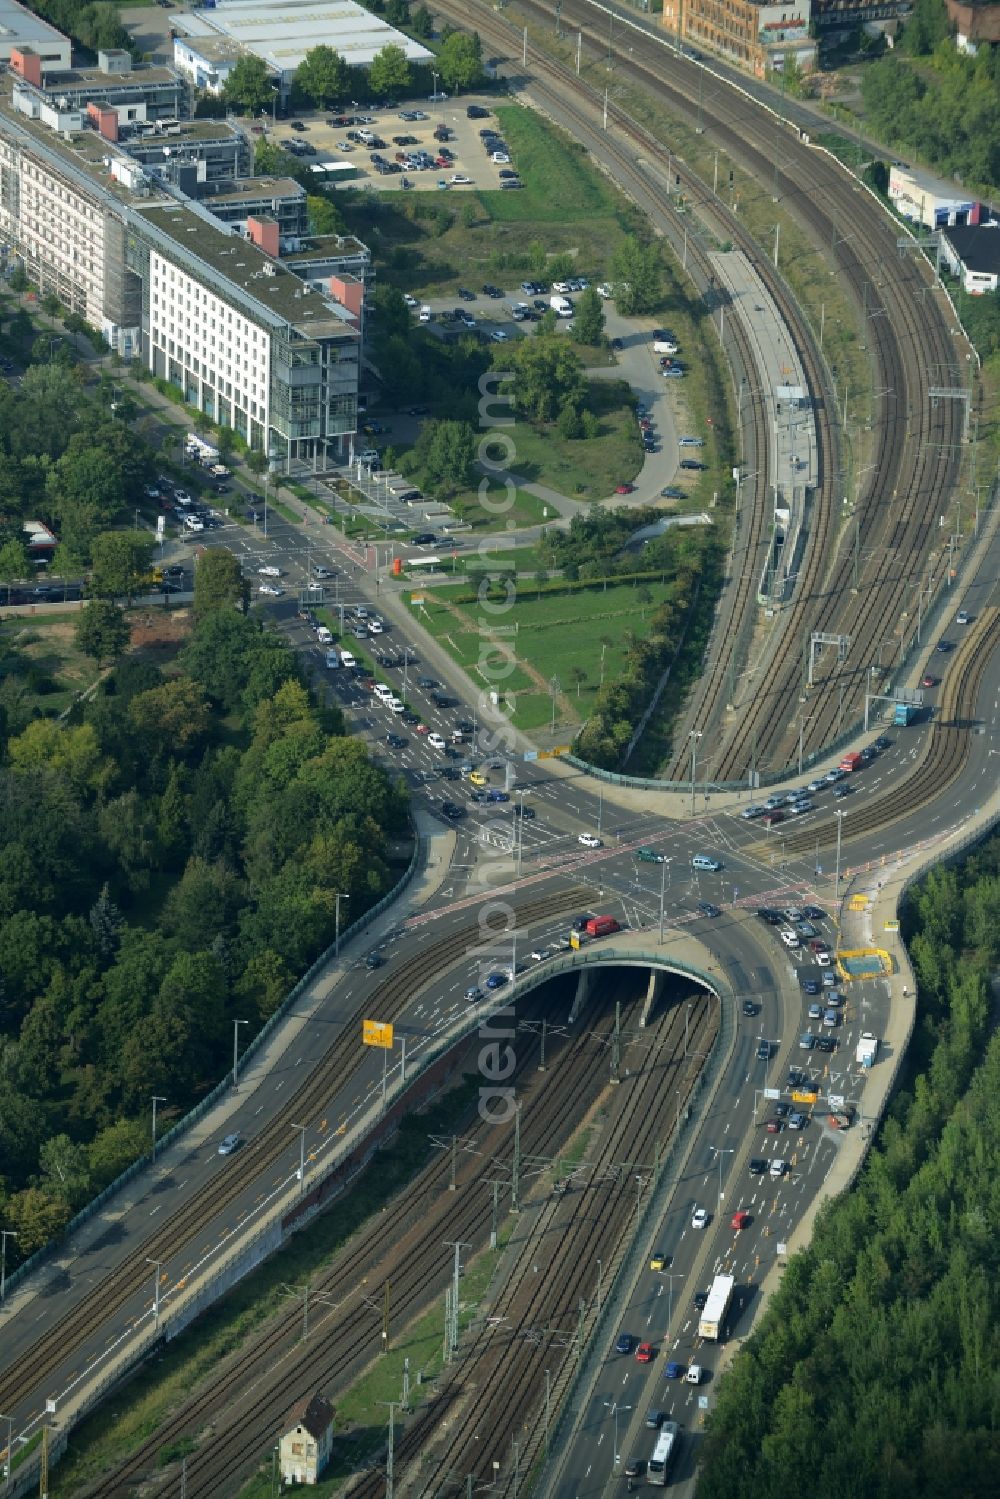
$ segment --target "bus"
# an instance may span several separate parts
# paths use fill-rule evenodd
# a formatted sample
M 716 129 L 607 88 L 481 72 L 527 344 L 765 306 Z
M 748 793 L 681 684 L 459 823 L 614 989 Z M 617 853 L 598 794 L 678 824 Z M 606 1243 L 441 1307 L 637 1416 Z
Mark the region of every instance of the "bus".
M 664 1423 L 660 1430 L 647 1470 L 647 1481 L 650 1485 L 666 1487 L 670 1466 L 678 1440 L 679 1427 L 676 1422 L 670 1421 Z

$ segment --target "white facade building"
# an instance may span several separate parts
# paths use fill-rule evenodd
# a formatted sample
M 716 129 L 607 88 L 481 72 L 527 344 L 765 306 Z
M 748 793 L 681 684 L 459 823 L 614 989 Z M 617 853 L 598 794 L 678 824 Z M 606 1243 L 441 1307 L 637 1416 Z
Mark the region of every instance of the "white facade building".
M 149 339 L 153 363 L 168 367 L 171 361 L 186 371 L 186 386 L 196 386 L 196 405 L 214 418 L 220 403 L 228 403 L 239 416 L 239 424 L 245 432 L 253 422 L 268 430 L 271 342 L 269 334 L 187 272 L 154 251 L 150 254 Z
M 399 47 L 411 62 L 434 60 L 431 51 L 351 0 L 252 0 L 222 0 L 211 9 L 176 13 L 171 17 L 176 32 L 173 64 L 200 88 L 219 93 L 235 60 L 243 53 L 263 59 L 274 76 L 283 98 L 288 94 L 295 71 L 310 50 L 321 44 L 330 46 L 352 66 L 367 66 L 382 48 L 390 44 Z
M 28 48 L 40 58 L 42 72 L 67 70 L 71 65 L 71 45 L 69 40 L 43 19 L 12 0 L 0 0 L 0 61 L 10 64 L 12 51 Z

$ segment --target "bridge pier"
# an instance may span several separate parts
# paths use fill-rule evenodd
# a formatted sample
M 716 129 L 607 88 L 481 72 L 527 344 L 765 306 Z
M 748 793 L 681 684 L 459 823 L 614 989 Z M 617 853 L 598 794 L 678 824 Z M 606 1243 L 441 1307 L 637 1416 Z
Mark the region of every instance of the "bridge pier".
M 647 1025 L 654 1006 L 661 996 L 665 977 L 664 971 L 659 969 L 653 969 L 650 973 L 648 988 L 639 1023 L 641 1028 Z
M 576 992 L 569 1016 L 569 1023 L 573 1023 L 589 997 L 591 970 L 585 966 L 579 973 Z

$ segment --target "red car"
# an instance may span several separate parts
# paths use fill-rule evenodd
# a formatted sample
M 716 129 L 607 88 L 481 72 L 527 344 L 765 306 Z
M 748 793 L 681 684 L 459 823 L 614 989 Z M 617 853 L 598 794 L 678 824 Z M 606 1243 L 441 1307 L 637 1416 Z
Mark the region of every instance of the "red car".
M 921 686 L 924 688 L 932 688 L 938 685 L 940 680 L 938 677 L 929 674 L 922 677 Z
M 616 486 L 615 493 L 617 494 L 626 495 L 635 492 L 635 486 L 630 483 L 623 483 Z
M 738 1231 L 747 1228 L 751 1222 L 751 1216 L 748 1212 L 742 1211 L 738 1211 L 733 1214 L 731 1221 L 731 1227 Z
M 638 1362 L 645 1363 L 651 1362 L 654 1356 L 653 1346 L 648 1342 L 642 1342 L 637 1347 L 635 1353 L 635 1357 Z
M 781 1131 L 781 1121 L 777 1119 L 768 1119 L 766 1126 L 766 1131 L 769 1133 L 776 1134 Z
M 429 733 L 430 729 L 428 725 L 420 721 L 415 727 L 415 732 L 418 734 L 425 735 Z
M 784 821 L 784 813 L 780 810 L 775 810 L 765 814 L 761 819 L 762 826 L 768 827 Z

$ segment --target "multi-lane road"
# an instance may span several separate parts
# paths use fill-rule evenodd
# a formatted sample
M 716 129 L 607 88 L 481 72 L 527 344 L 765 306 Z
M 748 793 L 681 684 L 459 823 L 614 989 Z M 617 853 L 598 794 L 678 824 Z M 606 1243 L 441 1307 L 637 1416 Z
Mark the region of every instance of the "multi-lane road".
M 816 810 L 792 824 L 797 833 L 814 826 L 818 851 L 784 856 L 779 831 L 769 834 L 740 816 L 748 797 L 665 818 L 650 797 L 619 804 L 587 778 L 540 762 L 508 761 L 486 772 L 492 787 L 509 790 L 511 802 L 489 805 L 469 800 L 469 782 L 441 778 L 449 761 L 380 704 L 358 676 L 330 670 L 296 604 L 318 564 L 336 571 L 325 587 L 343 603 L 377 605 L 372 581 L 345 560 L 329 527 L 297 528 L 273 514 L 267 532 L 229 525 L 212 538 L 237 552 L 251 576 L 262 565 L 279 567 L 286 595 L 265 605 L 328 683 L 355 729 L 407 776 L 417 805 L 438 814 L 443 799 L 465 806 L 448 872 L 428 910 L 378 940 L 385 967 L 369 972 L 364 944 L 346 953 L 341 975 L 294 1018 L 291 1039 L 273 1065 L 264 1057 L 242 1079 L 224 1128 L 241 1132 L 247 1144 L 231 1157 L 217 1155 L 219 1130 L 179 1142 L 107 1212 L 82 1231 L 35 1280 L 14 1294 L 5 1310 L 0 1405 L 24 1434 L 36 1427 L 46 1400 L 55 1399 L 57 1412 L 93 1365 L 153 1314 L 153 1273 L 146 1260 L 159 1262 L 160 1315 L 169 1315 L 171 1298 L 296 1177 L 303 1142 L 313 1171 L 381 1091 L 381 1065 L 353 1044 L 359 1015 L 379 1011 L 393 982 L 404 990 L 396 1022 L 407 1033 L 410 1058 L 469 1007 L 465 991 L 485 978 L 474 950 L 482 860 L 506 860 L 510 901 L 522 913 L 504 966 L 532 966 L 531 951 L 559 945 L 576 913 L 606 911 L 656 941 L 663 901 L 665 963 L 676 945 L 696 937 L 716 954 L 736 997 L 753 995 L 760 1013 L 741 1018 L 737 1048 L 662 1229 L 672 1282 L 650 1272 L 640 1282 L 624 1330 L 655 1337 L 661 1353 L 652 1369 L 612 1356 L 580 1445 L 579 1493 L 599 1493 L 608 1476 L 610 1403 L 618 1399 L 622 1449 L 643 1451 L 646 1433 L 632 1429 L 649 1404 L 683 1415 L 699 1391 L 661 1376 L 667 1355 L 689 1362 L 694 1349 L 693 1294 L 722 1266 L 751 1288 L 765 1227 L 757 1211 L 768 1202 L 767 1235 L 793 1221 L 828 1169 L 839 1140 L 818 1117 L 798 1137 L 765 1133 L 759 1093 L 763 1085 L 784 1086 L 788 1061 L 804 1066 L 826 1092 L 857 1096 L 860 1085 L 851 1060 L 862 1006 L 866 1027 L 879 1031 L 888 998 L 880 982 L 852 991 L 836 1054 L 796 1053 L 797 1036 L 808 1025 L 799 976 L 807 956 L 788 952 L 752 912 L 757 906 L 814 903 L 830 912 L 832 791 L 816 795 Z M 995 781 L 997 682 L 995 668 L 983 684 L 983 734 L 973 737 L 965 770 L 944 808 L 917 809 L 845 850 L 844 866 L 900 849 L 972 812 Z M 424 722 L 447 738 L 456 723 L 475 715 L 456 674 L 427 660 L 430 644 L 396 620 L 370 648 L 408 656 L 406 698 Z M 902 782 L 919 752 L 922 728 L 892 731 L 893 745 L 857 776 L 842 806 L 872 803 Z M 987 607 L 991 582 L 1000 572 L 994 551 L 962 600 L 974 616 Z M 747 1159 L 781 1154 L 792 1166 L 780 1184 L 748 1175 Z M 724 866 L 717 873 L 691 867 L 694 854 L 710 853 Z M 749 1327 L 754 1293 L 745 1290 L 735 1333 Z M 736 1233 L 726 1225 L 737 1206 L 751 1214 L 751 1226 Z M 714 1214 L 707 1231 L 689 1226 L 696 1203 Z M 381 673 L 399 691 L 404 670 L 394 666 Z M 406 748 L 390 751 L 384 735 L 399 731 Z M 711 1373 L 714 1350 L 701 1348 L 697 1361 Z M 756 1058 L 761 1036 L 772 1043 L 770 1060 Z M 581 831 L 601 837 L 597 849 L 579 844 Z M 536 816 L 521 821 L 511 810 L 522 801 Z M 640 860 L 639 849 L 652 849 L 669 863 Z M 453 705 L 442 709 L 432 697 L 444 691 Z M 669 1344 L 665 1340 L 670 1302 L 675 1312 Z M 722 914 L 705 915 L 698 902 L 712 903 Z M 720 1150 L 724 1204 L 718 1212 Z M 518 869 L 514 827 L 522 834 Z M 342 1066 L 323 1066 L 331 1051 Z

